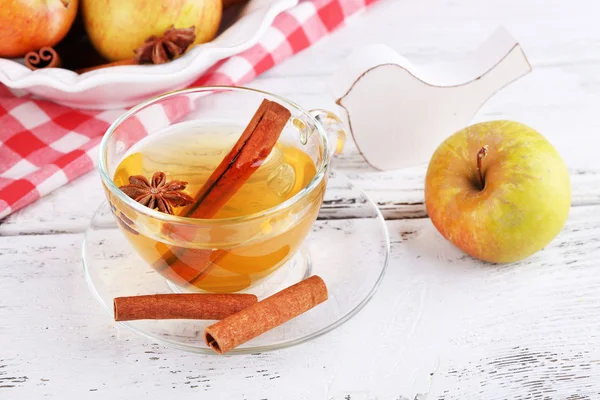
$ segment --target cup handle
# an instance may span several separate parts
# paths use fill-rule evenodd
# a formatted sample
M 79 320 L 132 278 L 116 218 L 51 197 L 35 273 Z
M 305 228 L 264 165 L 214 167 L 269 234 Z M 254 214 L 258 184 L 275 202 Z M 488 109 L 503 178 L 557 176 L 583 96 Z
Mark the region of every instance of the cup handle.
M 309 111 L 310 115 L 323 127 L 327 134 L 331 147 L 329 157 L 341 154 L 345 144 L 347 136 L 346 130 L 341 120 L 332 112 L 322 109 L 314 109 Z

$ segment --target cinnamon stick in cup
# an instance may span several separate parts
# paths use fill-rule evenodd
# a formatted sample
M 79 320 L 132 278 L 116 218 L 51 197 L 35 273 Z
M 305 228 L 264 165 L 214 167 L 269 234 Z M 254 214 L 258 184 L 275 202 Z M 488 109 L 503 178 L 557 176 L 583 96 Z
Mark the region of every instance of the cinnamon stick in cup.
M 232 149 L 224 158 L 196 195 L 194 204 L 184 211 L 185 216 L 193 218 L 213 218 L 218 212 L 250 177 L 262 164 L 271 152 L 291 115 L 290 110 L 275 102 L 264 99 L 251 120 Z
M 242 310 L 257 302 L 257 296 L 250 294 L 160 294 L 114 298 L 114 313 L 115 321 L 124 321 L 146 319 L 190 319 L 219 320 Z
M 261 301 L 206 328 L 204 332 L 205 343 L 216 352 L 222 354 L 298 316 L 328 299 L 327 289 L 323 280 L 318 276 L 313 276 L 307 279 L 289 287 Z
M 224 158 L 195 196 L 195 202 L 182 211 L 181 215 L 194 218 L 213 218 L 268 157 L 280 136 L 291 115 L 290 111 L 279 103 L 264 99 L 252 118 L 231 150 Z M 177 275 L 192 284 L 204 278 L 213 265 L 211 260 L 218 259 L 226 253 L 220 249 L 215 251 L 198 249 L 172 248 L 155 265 L 159 266 L 166 264 Z M 180 238 L 185 238 L 193 235 L 194 231 L 178 226 L 170 226 L 171 234 Z M 190 265 L 186 262 L 182 261 L 181 257 L 194 261 L 194 265 Z M 197 262 L 203 259 L 207 260 L 204 265 Z

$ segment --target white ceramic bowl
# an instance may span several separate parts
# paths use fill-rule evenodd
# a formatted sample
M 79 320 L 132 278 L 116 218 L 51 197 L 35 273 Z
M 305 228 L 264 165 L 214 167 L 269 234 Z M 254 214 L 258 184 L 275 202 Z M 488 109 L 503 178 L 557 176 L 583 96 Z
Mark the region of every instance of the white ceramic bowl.
M 21 89 L 54 102 L 76 108 L 107 109 L 131 106 L 158 94 L 185 87 L 190 84 L 216 62 L 241 52 L 256 44 L 278 14 L 297 4 L 298 0 L 253 0 L 246 5 L 236 21 L 227 29 L 211 42 L 194 47 L 182 57 L 168 63 L 159 65 L 139 65 L 111 67 L 88 72 L 80 75 L 70 70 L 59 68 L 43 69 L 32 71 L 20 63 L 9 59 L 0 59 L 0 82 L 13 89 Z

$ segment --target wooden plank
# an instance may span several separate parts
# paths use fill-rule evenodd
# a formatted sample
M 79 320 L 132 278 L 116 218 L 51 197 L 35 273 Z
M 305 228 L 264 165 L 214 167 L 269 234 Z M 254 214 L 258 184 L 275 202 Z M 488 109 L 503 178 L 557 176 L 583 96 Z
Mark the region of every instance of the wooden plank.
M 424 183 L 426 167 L 420 167 L 402 171 L 386 172 L 348 173 L 348 177 L 359 187 L 365 191 L 378 206 L 385 218 L 389 220 L 395 219 L 422 218 L 427 216 L 424 204 Z M 600 170 L 571 170 L 572 202 L 573 207 L 588 205 L 600 204 Z
M 3 220 L 0 225 L 0 236 L 7 236 L 23 234 L 47 234 L 84 232 L 96 208 L 104 199 L 104 193 L 101 187 L 97 173 L 93 172 L 52 193 L 45 198 Z M 384 172 L 354 169 L 353 165 L 365 165 L 360 155 L 355 152 L 345 156 L 334 163 L 334 170 L 346 175 L 357 187 L 363 190 L 377 205 L 386 219 L 422 218 L 427 216 L 423 201 L 425 166 L 396 171 Z M 600 170 L 571 170 L 573 201 L 573 206 L 600 204 Z M 334 219 L 351 217 L 353 204 L 359 201 L 347 188 L 330 186 L 327 200 L 323 206 L 321 217 Z

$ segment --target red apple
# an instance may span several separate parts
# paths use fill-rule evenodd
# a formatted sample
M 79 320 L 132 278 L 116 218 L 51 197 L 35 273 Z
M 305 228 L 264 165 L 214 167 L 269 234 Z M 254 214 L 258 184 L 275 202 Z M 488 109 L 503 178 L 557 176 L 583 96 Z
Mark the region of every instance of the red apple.
M 216 34 L 221 20 L 222 10 L 222 0 L 82 0 L 82 12 L 87 33 L 93 45 L 102 56 L 111 61 L 125 60 L 133 57 L 135 49 L 139 48 L 147 38 L 154 35 L 160 38 L 172 25 L 176 28 L 188 28 L 195 25 L 196 39 L 192 45 L 212 40 Z
M 502 263 L 520 260 L 542 249 L 559 233 L 567 218 L 570 207 L 571 191 L 568 171 L 558 152 L 543 136 L 528 126 L 513 121 L 491 121 L 470 126 L 454 134 L 441 144 L 433 155 L 428 168 L 425 185 L 425 200 L 427 211 L 434 225 L 445 238 L 470 255 L 486 261 Z
M 23 57 L 27 52 L 37 50 L 45 46 L 54 46 L 67 34 L 77 14 L 78 0 L 14 0 L 3 3 L 0 9 L 0 57 Z

